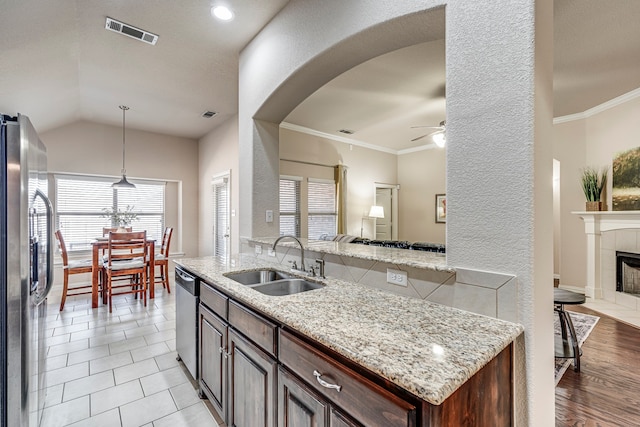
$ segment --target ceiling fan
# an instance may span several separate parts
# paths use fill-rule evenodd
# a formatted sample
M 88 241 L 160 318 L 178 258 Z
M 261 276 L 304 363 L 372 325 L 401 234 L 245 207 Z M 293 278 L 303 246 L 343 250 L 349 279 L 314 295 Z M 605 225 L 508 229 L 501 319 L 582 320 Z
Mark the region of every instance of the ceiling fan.
M 442 120 L 438 126 L 414 126 L 410 128 L 423 128 L 436 129 L 435 131 L 425 134 L 411 140 L 411 143 L 431 135 L 433 142 L 438 146 L 443 148 L 446 143 L 446 121 Z

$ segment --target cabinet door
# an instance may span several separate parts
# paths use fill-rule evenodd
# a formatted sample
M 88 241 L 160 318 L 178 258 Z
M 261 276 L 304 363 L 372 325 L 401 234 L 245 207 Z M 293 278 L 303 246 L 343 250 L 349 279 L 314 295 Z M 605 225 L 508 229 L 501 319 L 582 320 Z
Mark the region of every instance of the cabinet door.
M 276 405 L 277 391 L 276 387 L 277 365 L 276 360 L 243 338 L 232 329 L 229 329 L 229 358 L 228 365 L 230 405 L 228 423 L 229 427 L 276 427 Z
M 335 408 L 332 407 L 330 417 L 330 427 L 362 427 L 362 425 L 352 420 L 348 417 Z
M 279 370 L 278 387 L 278 419 L 280 427 L 328 427 L 328 412 L 329 404 L 314 393 L 311 388 L 299 381 L 285 369 L 281 367 Z
M 201 304 L 200 309 L 200 389 L 208 398 L 223 419 L 227 420 L 227 342 L 228 328 L 227 324 Z

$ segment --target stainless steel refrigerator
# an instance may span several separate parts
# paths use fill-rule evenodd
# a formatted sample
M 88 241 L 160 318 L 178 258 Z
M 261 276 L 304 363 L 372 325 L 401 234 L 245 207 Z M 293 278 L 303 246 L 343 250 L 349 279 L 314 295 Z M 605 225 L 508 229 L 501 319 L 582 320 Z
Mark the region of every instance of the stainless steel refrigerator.
M 0 426 L 8 427 L 38 426 L 41 420 L 46 382 L 43 368 L 46 348 L 44 344 L 46 315 L 46 298 L 53 281 L 53 212 L 47 194 L 47 176 L 46 151 L 28 117 L 19 114 L 15 117 L 0 114 L 1 159 L 0 164 L 0 204 L 2 210 L 0 216 L 0 318 Z

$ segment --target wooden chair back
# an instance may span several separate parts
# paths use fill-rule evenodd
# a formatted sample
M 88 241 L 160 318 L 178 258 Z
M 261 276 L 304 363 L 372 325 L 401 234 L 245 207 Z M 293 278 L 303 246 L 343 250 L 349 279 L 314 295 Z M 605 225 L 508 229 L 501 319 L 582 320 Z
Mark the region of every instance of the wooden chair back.
M 160 254 L 164 255 L 164 257 L 168 259 L 169 253 L 170 244 L 172 236 L 173 228 L 171 227 L 166 227 L 164 232 L 163 235 L 161 247 L 160 252 Z
M 108 256 L 108 266 L 111 267 L 113 262 L 123 261 L 140 258 L 146 261 L 147 254 L 146 231 L 138 232 L 130 232 L 120 233 L 111 231 L 113 232 L 109 232 L 109 238 L 107 250 Z
M 63 236 L 62 235 L 61 230 L 55 230 L 55 235 L 58 241 L 62 259 L 63 263 L 64 266 L 68 266 L 68 255 L 66 247 Z

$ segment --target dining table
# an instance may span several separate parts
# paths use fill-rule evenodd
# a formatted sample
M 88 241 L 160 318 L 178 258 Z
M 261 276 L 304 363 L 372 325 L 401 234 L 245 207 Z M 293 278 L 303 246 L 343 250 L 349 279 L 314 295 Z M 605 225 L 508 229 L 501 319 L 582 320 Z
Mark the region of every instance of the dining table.
M 109 240 L 108 236 L 101 238 L 97 238 L 91 242 L 92 248 L 92 293 L 91 291 L 92 308 L 97 308 L 99 303 L 99 278 L 101 253 L 108 248 Z M 148 277 L 149 298 L 154 299 L 155 281 L 155 240 L 151 239 L 147 239 L 148 251 L 149 256 L 148 267 L 149 272 Z

